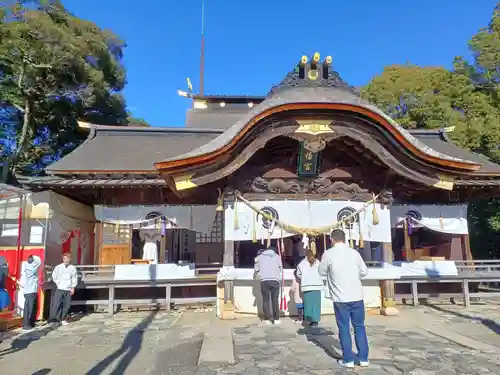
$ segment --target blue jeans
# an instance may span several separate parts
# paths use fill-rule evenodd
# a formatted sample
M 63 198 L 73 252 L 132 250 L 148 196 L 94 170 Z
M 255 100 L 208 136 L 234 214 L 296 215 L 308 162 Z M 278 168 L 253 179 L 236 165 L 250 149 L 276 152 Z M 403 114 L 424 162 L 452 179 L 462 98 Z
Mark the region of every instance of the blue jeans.
M 368 343 L 365 326 L 365 310 L 363 300 L 350 302 L 334 302 L 334 308 L 339 334 L 339 339 L 343 354 L 343 358 L 344 362 L 364 361 L 368 361 Z M 351 322 L 354 330 L 355 343 L 359 354 L 355 355 L 352 350 L 352 340 L 350 332 L 350 324 Z

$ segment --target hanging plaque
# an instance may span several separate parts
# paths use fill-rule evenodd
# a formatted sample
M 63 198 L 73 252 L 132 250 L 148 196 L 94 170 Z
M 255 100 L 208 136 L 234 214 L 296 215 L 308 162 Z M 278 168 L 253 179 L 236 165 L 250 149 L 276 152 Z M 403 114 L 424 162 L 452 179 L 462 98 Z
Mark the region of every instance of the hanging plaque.
M 319 152 L 314 152 L 308 149 L 304 146 L 304 142 L 300 142 L 300 149 L 298 161 L 298 177 L 309 177 L 316 176 L 318 171 Z

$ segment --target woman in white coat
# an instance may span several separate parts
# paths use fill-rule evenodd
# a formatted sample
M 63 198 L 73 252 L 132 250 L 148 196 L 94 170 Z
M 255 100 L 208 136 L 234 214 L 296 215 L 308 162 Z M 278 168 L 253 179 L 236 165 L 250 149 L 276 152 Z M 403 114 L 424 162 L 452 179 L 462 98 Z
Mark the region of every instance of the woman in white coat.
M 320 262 L 316 259 L 313 250 L 307 249 L 306 256 L 299 264 L 297 268 L 296 274 L 300 281 L 300 289 L 301 289 L 304 306 L 304 321 L 309 322 L 310 326 L 316 326 L 320 320 L 321 314 L 321 291 L 324 285 L 322 277 L 319 274 L 318 269 Z

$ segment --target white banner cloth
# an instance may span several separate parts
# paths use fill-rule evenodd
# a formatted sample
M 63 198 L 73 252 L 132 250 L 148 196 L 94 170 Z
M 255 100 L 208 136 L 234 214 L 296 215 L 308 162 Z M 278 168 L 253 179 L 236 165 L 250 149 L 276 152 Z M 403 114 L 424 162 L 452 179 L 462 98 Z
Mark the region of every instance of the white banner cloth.
M 368 267 L 368 274 L 362 280 L 389 280 L 400 279 L 402 275 L 401 272 L 401 268 L 384 262 L 381 267 Z M 231 280 L 254 280 L 254 269 L 248 268 L 222 267 L 218 273 L 217 276 L 218 281 Z M 295 269 L 283 269 L 285 281 L 293 281 Z
M 362 208 L 364 204 L 360 202 L 338 201 L 252 201 L 252 205 L 290 225 L 308 228 L 317 228 L 332 224 Z M 256 215 L 252 209 L 242 202 L 238 200 L 237 207 L 238 228 L 235 227 L 234 203 L 226 204 L 225 210 L 224 233 L 226 240 L 241 241 L 252 240 L 254 229 L 257 239 L 277 238 L 295 235 L 282 230 L 277 224 L 273 229 L 271 224 L 261 215 Z M 375 205 L 379 221 L 378 225 L 373 225 L 373 218 L 372 214 L 373 204 L 369 204 L 365 211 L 360 213 L 360 218 L 355 220 L 351 225 L 346 225 L 344 229 L 348 239 L 359 240 L 360 226 L 364 241 L 391 242 L 391 231 L 390 212 L 388 208 L 382 208 L 380 204 Z
M 216 216 L 216 206 L 206 205 L 207 206 L 195 205 L 161 205 L 157 206 L 147 205 L 133 205 L 129 206 L 95 206 L 95 215 L 97 220 L 104 222 L 116 224 L 136 224 L 158 216 L 163 216 L 180 228 L 190 229 L 197 232 L 204 233 L 210 233 Z
M 467 205 L 393 205 L 391 208 L 391 223 L 392 227 L 402 227 L 405 216 L 411 217 L 414 226 L 419 227 L 425 227 L 434 231 L 451 234 L 468 234 L 467 213 Z
M 417 261 L 409 262 L 394 262 L 394 265 L 400 268 L 400 272 L 402 277 L 411 277 L 418 276 L 427 277 L 450 276 L 458 276 L 458 270 L 454 261 L 421 261 Z
M 115 267 L 114 276 L 114 280 L 142 280 L 147 281 L 187 278 L 195 278 L 195 269 L 194 264 L 179 265 L 170 263 L 168 264 L 149 264 L 117 265 Z

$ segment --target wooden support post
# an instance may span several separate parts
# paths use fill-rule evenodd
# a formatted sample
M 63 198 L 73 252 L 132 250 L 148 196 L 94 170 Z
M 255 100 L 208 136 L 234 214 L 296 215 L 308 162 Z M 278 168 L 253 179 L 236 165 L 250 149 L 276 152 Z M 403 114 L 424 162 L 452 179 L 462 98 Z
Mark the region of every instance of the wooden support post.
M 383 280 L 380 282 L 381 286 L 381 290 L 382 300 L 380 314 L 388 316 L 398 315 L 399 312 L 395 306 L 395 288 L 393 280 Z M 382 260 L 387 263 L 392 264 L 393 258 L 392 243 L 382 243 Z
M 109 287 L 108 300 L 108 315 L 112 316 L 113 314 L 114 316 L 114 310 L 115 302 L 114 304 L 115 296 L 115 289 L 114 285 L 110 285 Z
M 221 319 L 234 319 L 234 281 L 230 280 L 226 280 L 224 283 L 224 303 L 221 309 Z M 234 241 L 230 240 L 225 240 L 224 244 L 224 248 L 223 265 L 226 267 L 230 267 L 234 266 L 234 258 L 235 246 Z
M 463 292 L 464 306 L 469 308 L 470 304 L 469 285 L 469 281 L 467 280 L 463 280 L 463 284 L 462 286 Z
M 418 295 L 418 284 L 416 280 L 412 280 L 411 287 L 412 300 L 412 304 L 414 307 L 418 306 L 419 302 Z
M 162 264 L 166 263 L 166 237 L 165 235 L 161 235 L 160 242 L 160 249 L 159 260 L 160 264 Z
M 169 312 L 171 311 L 171 285 L 169 282 L 166 286 L 166 311 Z
M 405 256 L 405 260 L 413 260 L 412 248 L 411 243 L 411 239 L 408 233 L 408 229 L 407 225 L 404 225 L 403 232 L 404 230 L 404 246 Z
M 470 239 L 469 234 L 464 234 L 461 236 L 463 253 L 465 259 L 463 259 L 467 262 L 466 265 L 473 265 L 473 259 L 470 246 Z

